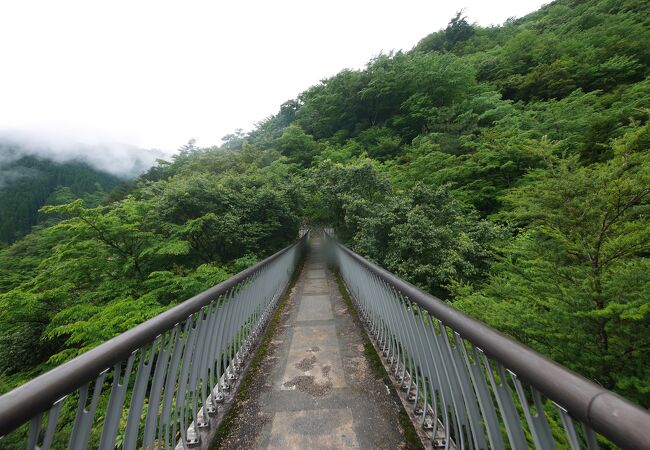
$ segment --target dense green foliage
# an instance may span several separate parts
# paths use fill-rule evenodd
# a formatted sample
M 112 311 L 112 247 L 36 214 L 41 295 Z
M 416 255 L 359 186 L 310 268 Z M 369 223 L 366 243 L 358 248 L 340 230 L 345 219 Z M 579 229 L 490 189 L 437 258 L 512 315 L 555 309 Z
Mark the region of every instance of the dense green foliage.
M 650 210 L 650 162 L 647 151 L 638 151 L 635 140 L 648 134 L 649 128 L 647 124 L 624 138 L 614 142 L 614 157 L 606 162 L 581 167 L 576 158 L 552 158 L 546 167 L 529 172 L 520 187 L 511 190 L 504 196 L 507 206 L 501 215 L 521 230 L 502 247 L 503 256 L 494 267 L 492 277 L 483 289 L 461 295 L 457 305 L 474 315 L 496 325 L 524 342 L 537 348 L 603 384 L 647 405 L 650 388 L 650 368 L 647 363 L 650 344 L 649 316 L 650 312 L 650 227 L 648 221 Z
M 376 56 L 364 70 L 346 70 L 325 80 L 282 105 L 278 114 L 264 120 L 248 135 L 239 131 L 225 138 L 223 148 L 197 149 L 191 142 L 169 163 L 161 162 L 132 184 L 113 191 L 107 204 L 54 201 L 40 212 L 56 219 L 0 252 L 0 388 L 6 389 L 89 348 L 226 277 L 295 239 L 300 220 L 333 225 L 340 239 L 384 267 L 571 368 L 645 406 L 650 406 L 650 161 L 650 3 L 639 0 L 559 0 L 528 16 L 497 27 L 477 27 L 458 14 L 445 29 L 425 37 L 412 51 Z
M 38 212 L 39 208 L 47 204 L 60 204 L 75 198 L 82 198 L 90 205 L 99 204 L 110 190 L 119 183 L 119 179 L 111 175 L 95 170 L 84 164 L 76 162 L 58 163 L 29 156 L 18 157 L 8 162 L 1 161 L 18 153 L 21 149 L 0 144 L 0 243 L 10 243 L 29 232 L 31 227 L 42 221 L 43 217 Z
M 453 18 L 446 29 L 425 37 L 412 51 L 378 55 L 361 71 L 346 70 L 305 91 L 240 142 L 280 151 L 300 167 L 308 197 L 305 209 L 310 219 L 333 225 L 341 239 L 381 265 L 581 373 L 643 405 L 650 406 L 650 371 L 647 364 L 650 344 L 650 287 L 648 275 L 650 248 L 650 148 L 649 114 L 650 110 L 650 3 L 634 0 L 559 0 L 524 18 L 507 21 L 502 27 L 476 27 L 460 14 Z
M 291 242 L 297 235 L 301 197 L 279 156 L 247 150 L 235 153 L 217 149 L 195 150 L 179 154 L 172 163 L 162 163 L 143 176 L 124 198 L 105 205 L 89 206 L 81 199 L 42 208 L 40 213 L 59 218 L 53 225 L 40 228 L 0 252 L 0 349 L 1 390 L 5 390 L 37 373 L 62 362 L 161 312 L 170 306 L 214 285 Z

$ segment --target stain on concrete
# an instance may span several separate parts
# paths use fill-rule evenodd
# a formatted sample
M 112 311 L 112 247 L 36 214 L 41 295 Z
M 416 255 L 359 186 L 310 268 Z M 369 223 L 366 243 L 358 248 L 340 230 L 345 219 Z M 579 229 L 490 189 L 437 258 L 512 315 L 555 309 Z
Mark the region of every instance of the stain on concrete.
M 313 369 L 314 365 L 316 362 L 316 357 L 312 355 L 311 357 L 302 359 L 299 363 L 295 365 L 296 368 L 303 371 L 303 372 L 307 372 Z
M 283 385 L 288 388 L 294 388 L 299 391 L 315 397 L 320 397 L 325 396 L 331 393 L 333 388 L 331 380 L 324 383 L 316 383 L 313 375 L 302 375 L 294 378 Z

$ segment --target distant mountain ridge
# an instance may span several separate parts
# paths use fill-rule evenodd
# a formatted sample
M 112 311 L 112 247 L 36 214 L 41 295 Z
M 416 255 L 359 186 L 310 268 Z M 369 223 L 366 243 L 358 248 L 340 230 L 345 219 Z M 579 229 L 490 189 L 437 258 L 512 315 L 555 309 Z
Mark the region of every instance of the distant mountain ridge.
M 158 159 L 166 158 L 167 154 L 159 150 L 139 148 L 131 145 L 114 142 L 104 142 L 45 134 L 32 134 L 27 132 L 0 130 L 0 243 L 11 243 L 28 233 L 32 227 L 40 222 L 38 210 L 43 206 L 83 198 L 88 206 L 99 204 L 107 198 L 110 191 L 122 181 L 133 179 L 153 166 Z
M 47 204 L 57 203 L 62 199 L 85 198 L 92 203 L 101 201 L 122 179 L 118 177 L 95 169 L 84 162 L 57 162 L 32 156 L 22 156 L 8 162 L 0 160 L 0 242 L 10 243 L 29 232 L 31 228 L 39 222 L 38 209 Z M 10 149 L 0 146 L 0 153 L 5 157 L 12 154 Z
M 77 139 L 73 136 L 63 136 L 45 133 L 32 133 L 25 131 L 9 131 L 0 129 L 0 169 L 7 164 L 14 162 L 25 156 L 30 156 L 59 163 L 76 162 L 82 162 L 96 170 L 114 175 L 118 177 L 134 178 L 146 171 L 155 164 L 157 160 L 167 158 L 169 154 L 160 150 L 140 148 L 132 145 L 114 141 L 93 139 L 81 137 Z

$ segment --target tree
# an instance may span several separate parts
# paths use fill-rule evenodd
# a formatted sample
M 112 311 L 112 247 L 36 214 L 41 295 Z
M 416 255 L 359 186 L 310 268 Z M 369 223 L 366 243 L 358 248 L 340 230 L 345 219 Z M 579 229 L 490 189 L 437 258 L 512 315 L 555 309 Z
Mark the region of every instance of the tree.
M 381 261 L 387 269 L 425 289 L 444 298 L 448 297 L 450 284 L 455 283 L 481 285 L 485 279 L 490 265 L 490 261 L 494 258 L 493 247 L 503 236 L 501 230 L 493 224 L 479 218 L 477 213 L 469 206 L 456 199 L 447 185 L 434 189 L 418 184 L 411 191 L 408 199 L 402 199 L 402 205 L 393 216 L 394 220 L 388 234 L 388 245 Z M 366 233 L 363 225 L 360 235 Z
M 296 125 L 291 125 L 284 130 L 282 135 L 278 140 L 278 146 L 281 152 L 292 161 L 302 166 L 308 166 L 316 155 L 319 149 L 318 143 L 314 140 L 313 136 L 306 134 L 300 126 Z
M 445 43 L 446 49 L 451 51 L 458 43 L 466 41 L 474 35 L 474 28 L 466 21 L 467 17 L 462 15 L 464 11 L 459 11 L 454 18 L 451 19 L 445 30 Z
M 463 10 L 457 12 L 455 16 L 450 21 L 445 29 L 431 34 L 427 36 L 418 43 L 414 50 L 426 52 L 438 52 L 449 51 L 453 52 L 456 48 L 457 44 L 467 41 L 475 35 L 475 28 L 467 22 L 467 17 L 463 15 Z
M 631 130 L 613 144 L 615 156 L 610 161 L 586 167 L 579 166 L 576 157 L 549 160 L 545 168 L 535 170 L 526 176 L 528 183 L 511 191 L 505 198 L 511 208 L 502 217 L 523 228 L 517 238 L 503 249 L 504 257 L 494 270 L 492 278 L 486 288 L 464 298 L 456 303 L 466 310 L 610 389 L 614 389 L 646 406 L 650 405 L 650 372 L 647 365 L 647 353 L 650 349 L 650 260 L 650 228 L 647 223 L 650 210 L 650 161 L 647 147 L 638 145 L 648 137 L 648 124 Z
M 187 143 L 183 145 L 179 148 L 179 153 L 181 156 L 185 156 L 199 149 L 196 145 L 196 141 L 197 142 L 195 138 L 190 138 Z
M 234 133 L 228 134 L 221 138 L 222 144 L 222 148 L 230 150 L 241 150 L 245 139 L 246 135 L 241 128 L 237 128 Z
M 345 240 L 351 239 L 358 230 L 360 220 L 370 213 L 370 209 L 383 202 L 392 194 L 392 189 L 387 179 L 379 173 L 370 161 L 365 158 L 346 164 L 340 164 L 327 160 L 315 167 L 306 174 L 307 179 L 304 183 L 307 190 L 311 195 L 307 209 L 316 222 L 326 223 L 335 227 L 339 236 Z

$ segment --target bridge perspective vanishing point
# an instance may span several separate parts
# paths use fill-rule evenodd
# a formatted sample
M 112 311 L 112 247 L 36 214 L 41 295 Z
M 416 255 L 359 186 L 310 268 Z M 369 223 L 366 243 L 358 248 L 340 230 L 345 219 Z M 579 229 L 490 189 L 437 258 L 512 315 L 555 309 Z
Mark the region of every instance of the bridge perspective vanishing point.
M 297 242 L 231 278 L 0 397 L 0 449 L 82 449 L 335 448 L 404 448 L 416 446 L 451 449 L 592 449 L 605 448 L 650 449 L 650 413 L 466 315 L 354 253 L 328 235 L 310 237 L 307 232 Z

